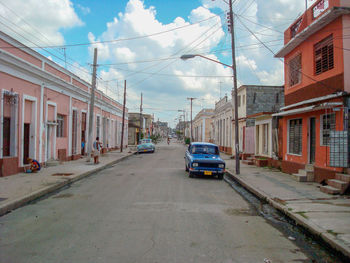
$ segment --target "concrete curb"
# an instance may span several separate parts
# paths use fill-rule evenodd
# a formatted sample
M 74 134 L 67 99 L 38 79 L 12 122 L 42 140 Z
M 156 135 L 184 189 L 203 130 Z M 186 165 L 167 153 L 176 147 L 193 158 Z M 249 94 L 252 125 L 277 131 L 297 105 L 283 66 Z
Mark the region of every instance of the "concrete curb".
M 53 185 L 44 187 L 43 188 L 21 197 L 10 201 L 0 206 L 0 216 L 2 216 L 9 212 L 25 205 L 32 201 L 37 199 L 43 196 L 58 190 L 69 184 L 73 183 L 82 179 L 94 173 L 98 172 L 107 168 L 117 163 L 122 161 L 135 154 L 135 152 L 125 155 L 108 163 L 104 164 L 99 167 L 90 170 L 84 173 L 75 176 L 70 178 L 65 178 L 65 180 L 61 182 L 54 183 Z
M 325 229 L 321 228 L 300 215 L 293 213 L 287 209 L 289 208 L 277 202 L 270 197 L 263 191 L 252 186 L 247 183 L 241 178 L 237 176 L 232 172 L 226 169 L 226 171 L 232 179 L 236 181 L 246 189 L 255 195 L 262 200 L 266 201 L 272 206 L 290 218 L 294 220 L 297 224 L 302 226 L 313 234 L 319 237 L 331 247 L 341 253 L 346 257 L 350 259 L 350 248 L 340 240 L 335 239 L 333 235 L 329 234 Z

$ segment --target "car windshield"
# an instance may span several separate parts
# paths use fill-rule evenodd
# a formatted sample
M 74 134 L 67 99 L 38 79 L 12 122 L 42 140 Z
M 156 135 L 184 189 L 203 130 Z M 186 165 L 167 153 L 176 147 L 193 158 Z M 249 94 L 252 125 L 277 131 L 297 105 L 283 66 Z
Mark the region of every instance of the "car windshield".
M 194 145 L 193 147 L 192 145 L 191 153 L 194 154 L 211 154 L 218 155 L 219 153 L 218 148 L 216 146 L 204 145 Z
M 141 139 L 141 144 L 147 143 L 151 143 L 153 141 L 150 139 L 143 139 L 142 141 Z

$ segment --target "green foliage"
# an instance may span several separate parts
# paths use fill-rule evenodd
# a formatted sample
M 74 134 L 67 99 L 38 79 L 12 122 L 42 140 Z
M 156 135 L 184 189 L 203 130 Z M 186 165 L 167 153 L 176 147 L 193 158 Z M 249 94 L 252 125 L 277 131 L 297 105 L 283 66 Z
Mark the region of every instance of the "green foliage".
M 152 142 L 156 144 L 157 143 L 160 141 L 161 137 L 159 134 L 155 134 L 157 135 L 152 135 L 151 134 L 150 139 L 152 139 Z
M 186 137 L 185 142 L 185 144 L 190 144 L 190 138 L 188 137 Z

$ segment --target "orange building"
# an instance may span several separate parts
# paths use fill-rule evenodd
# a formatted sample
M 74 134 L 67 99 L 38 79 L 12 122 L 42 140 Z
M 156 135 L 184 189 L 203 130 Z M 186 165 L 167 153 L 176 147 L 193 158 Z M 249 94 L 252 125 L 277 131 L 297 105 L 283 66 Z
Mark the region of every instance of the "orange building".
M 314 171 L 313 176 L 307 179 L 318 182 L 333 178 L 337 172 L 342 172 L 349 166 L 348 131 L 348 123 L 350 80 L 350 0 L 318 0 L 284 32 L 284 47 L 277 53 L 276 57 L 284 58 L 285 68 L 285 105 L 280 113 L 273 115 L 283 117 L 283 152 L 282 171 L 289 173 L 297 173 L 301 169 Z

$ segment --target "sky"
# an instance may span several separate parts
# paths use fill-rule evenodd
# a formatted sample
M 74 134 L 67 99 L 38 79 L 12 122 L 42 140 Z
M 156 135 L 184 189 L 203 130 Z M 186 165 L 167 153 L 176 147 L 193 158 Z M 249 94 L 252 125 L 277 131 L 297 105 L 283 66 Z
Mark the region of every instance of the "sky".
M 93 52 L 94 48 L 98 48 L 98 88 L 111 97 L 122 103 L 124 80 L 127 86 L 127 106 L 130 112 L 138 112 L 140 108 L 140 98 L 143 93 L 143 113 L 154 114 L 155 120 L 166 121 L 173 128 L 182 114 L 179 110 L 186 110 L 186 120 L 190 119 L 190 103 L 187 98 L 192 97 L 196 98 L 193 102 L 193 118 L 202 108 L 214 108 L 216 102 L 226 94 L 230 100 L 233 85 L 231 68 L 199 57 L 187 60 L 179 59 L 183 54 L 199 54 L 229 65 L 232 65 L 231 40 L 226 15 L 229 9 L 226 0 L 59 0 L 0 0 L 0 29 L 30 47 L 91 83 Z M 235 0 L 233 4 L 236 49 L 237 75 L 238 85 L 284 85 L 283 63 L 272 55 L 283 47 L 283 33 L 305 10 L 305 2 L 310 6 L 315 0 Z

